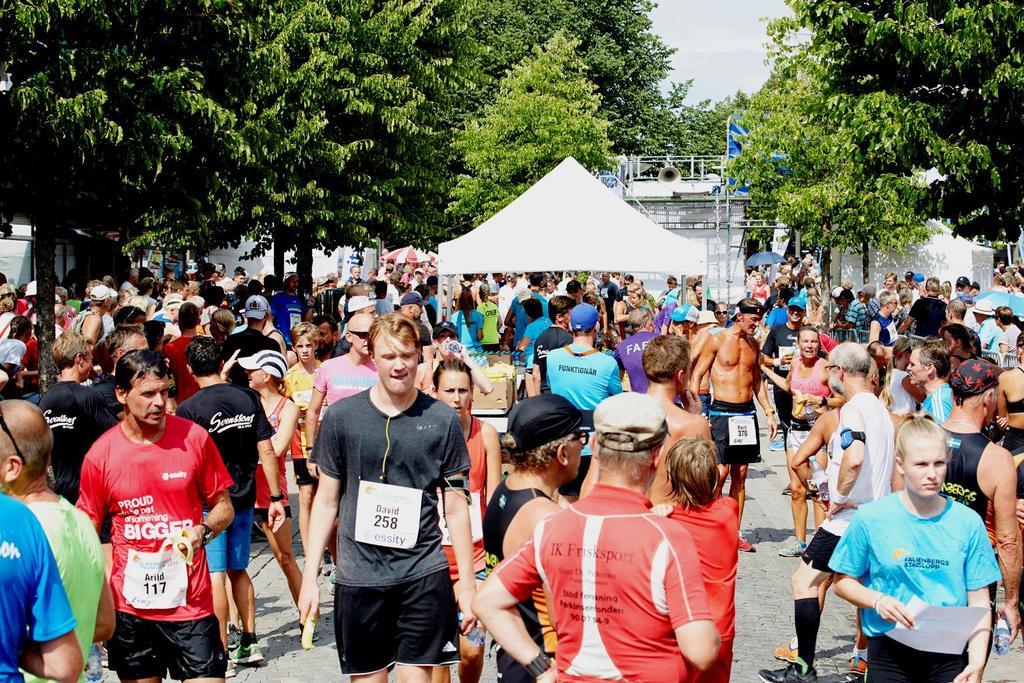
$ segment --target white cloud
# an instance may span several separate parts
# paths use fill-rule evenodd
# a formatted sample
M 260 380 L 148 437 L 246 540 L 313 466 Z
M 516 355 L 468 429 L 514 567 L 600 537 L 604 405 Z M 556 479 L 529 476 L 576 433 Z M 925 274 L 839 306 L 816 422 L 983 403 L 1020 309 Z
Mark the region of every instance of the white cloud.
M 677 50 L 671 59 L 669 81 L 695 80 L 689 100 L 696 101 L 706 98 L 718 99 L 734 93 L 738 89 L 750 92 L 759 88 L 769 76 L 769 69 L 765 62 L 767 37 L 765 20 L 791 14 L 784 0 L 731 0 L 725 3 L 706 0 L 661 0 L 661 5 L 651 12 L 654 32 L 662 36 L 665 43 Z

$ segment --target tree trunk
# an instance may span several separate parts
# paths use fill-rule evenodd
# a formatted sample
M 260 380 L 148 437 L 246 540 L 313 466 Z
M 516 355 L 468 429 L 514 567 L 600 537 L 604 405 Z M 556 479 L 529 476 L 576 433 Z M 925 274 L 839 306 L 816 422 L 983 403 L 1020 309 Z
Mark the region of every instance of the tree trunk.
M 869 281 L 869 245 L 867 241 L 862 241 L 862 284 L 867 284 Z
M 55 265 L 56 249 L 56 226 L 54 218 L 44 212 L 33 216 L 33 222 L 35 229 L 34 247 L 35 269 L 37 284 L 37 297 L 36 301 L 38 353 L 39 361 L 39 385 L 41 394 L 46 392 L 58 379 L 52 355 L 52 348 L 55 336 L 54 304 L 56 281 Z
M 827 300 L 828 294 L 831 290 L 831 247 L 826 246 L 822 247 L 821 268 L 821 275 L 824 286 L 824 293 L 823 295 Z
M 274 239 L 274 248 L 273 263 L 274 273 L 278 278 L 283 278 L 285 271 L 285 249 L 279 245 L 285 244 L 283 229 L 279 226 L 273 227 Z
M 296 269 L 299 279 L 300 295 L 309 295 L 312 291 L 312 274 L 313 262 L 312 247 L 306 240 L 299 240 L 295 248 Z

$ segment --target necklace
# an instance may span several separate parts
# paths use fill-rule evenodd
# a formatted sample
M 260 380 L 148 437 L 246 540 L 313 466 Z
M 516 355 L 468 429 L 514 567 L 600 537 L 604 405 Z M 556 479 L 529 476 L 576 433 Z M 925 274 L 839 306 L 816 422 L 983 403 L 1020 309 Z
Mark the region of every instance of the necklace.
M 980 431 L 975 425 L 959 420 L 957 420 L 950 418 L 946 420 L 948 422 L 970 427 L 972 429 L 972 433 L 980 433 Z

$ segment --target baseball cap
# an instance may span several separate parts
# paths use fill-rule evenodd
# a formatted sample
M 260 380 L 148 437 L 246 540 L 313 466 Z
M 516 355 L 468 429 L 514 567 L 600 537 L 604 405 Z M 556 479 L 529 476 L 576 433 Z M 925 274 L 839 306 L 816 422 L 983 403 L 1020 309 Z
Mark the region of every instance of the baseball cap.
M 269 374 L 279 379 L 283 379 L 288 369 L 287 361 L 280 352 L 271 350 L 263 350 L 251 356 L 238 359 L 239 366 L 247 370 L 252 370 L 261 369 L 265 371 Z
M 528 288 L 522 290 L 517 294 L 517 298 L 520 303 L 522 303 L 528 300 L 533 297 L 533 291 Z
M 959 276 L 956 281 L 956 288 L 965 287 L 970 287 L 971 283 L 970 279 L 965 276 Z
M 27 284 L 24 293 L 25 297 L 37 296 L 37 281 L 33 280 Z
M 457 339 L 458 335 L 455 325 L 449 321 L 441 321 L 433 328 L 432 336 L 435 341 L 443 334 L 448 334 Z
M 186 272 L 191 273 L 197 273 L 199 269 L 198 265 L 196 261 L 188 261 L 187 266 Z
M 400 301 L 400 305 L 413 305 L 413 304 L 422 306 L 424 302 L 422 296 L 417 292 L 410 292 L 405 294 Z
M 904 275 L 904 279 L 913 279 L 914 275 L 913 271 L 907 271 Z
M 165 296 L 163 301 L 162 308 L 166 310 L 176 307 L 180 307 L 184 302 L 182 295 L 177 293 L 172 293 Z
M 961 397 L 973 396 L 983 393 L 998 384 L 998 371 L 991 363 L 976 359 L 971 359 L 961 363 L 950 377 L 950 386 L 954 395 Z
M 553 393 L 524 399 L 516 403 L 509 414 L 506 436 L 515 441 L 515 447 L 509 450 L 517 452 L 526 451 L 577 432 L 593 432 L 590 416 L 580 411 L 565 398 Z
M 269 311 L 269 305 L 266 298 L 260 295 L 252 295 L 246 300 L 245 307 L 245 314 L 246 318 L 263 320 Z
M 682 304 L 674 309 L 670 315 L 672 322 L 691 322 L 696 323 L 699 319 L 699 312 L 695 307 L 690 304 Z
M 100 284 L 92 288 L 89 293 L 90 300 L 95 301 L 100 301 L 117 297 L 117 293 L 106 285 Z
M 602 401 L 594 412 L 594 429 L 597 433 L 597 442 L 604 448 L 617 451 L 630 452 L 646 450 L 661 443 L 667 434 L 666 412 L 657 400 L 647 395 L 634 392 L 627 392 L 610 397 Z
M 980 285 L 977 281 L 972 281 L 971 284 L 971 288 L 981 290 L 981 286 Z
M 346 311 L 350 313 L 352 312 L 359 311 L 370 306 L 374 305 L 368 297 L 363 295 L 357 295 L 346 300 Z
M 713 311 L 707 310 L 701 310 L 697 323 L 700 325 L 712 323 L 717 323 L 717 319 Z
M 855 297 L 852 291 L 848 289 L 841 289 L 840 294 L 834 298 L 841 299 L 848 299 L 852 301 Z
M 797 308 L 804 312 L 805 306 L 803 300 L 797 297 L 794 297 L 788 300 L 787 307 L 790 308 Z
M 596 308 L 589 304 L 584 303 L 578 305 L 573 308 L 570 314 L 570 328 L 574 331 L 581 331 L 593 329 L 597 325 L 599 318 L 599 314 Z
M 429 286 L 438 286 L 438 278 L 435 274 L 427 277 L 426 284 Z
M 834 298 L 839 298 L 843 290 L 843 288 L 839 286 L 835 286 L 831 291 L 831 297 Z
M 925 276 L 921 273 L 915 273 L 913 276 L 913 281 L 917 283 L 923 283 L 925 280 Z

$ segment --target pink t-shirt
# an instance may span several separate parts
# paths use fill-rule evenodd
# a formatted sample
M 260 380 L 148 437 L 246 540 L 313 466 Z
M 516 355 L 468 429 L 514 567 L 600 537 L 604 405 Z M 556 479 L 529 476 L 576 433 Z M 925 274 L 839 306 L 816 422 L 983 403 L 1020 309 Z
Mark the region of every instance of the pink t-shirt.
M 342 356 L 323 362 L 317 369 L 314 376 L 313 387 L 325 395 L 324 409 L 341 399 L 357 394 L 374 386 L 379 382 L 378 372 L 371 359 L 366 364 L 357 366 L 351 362 L 347 355 Z

